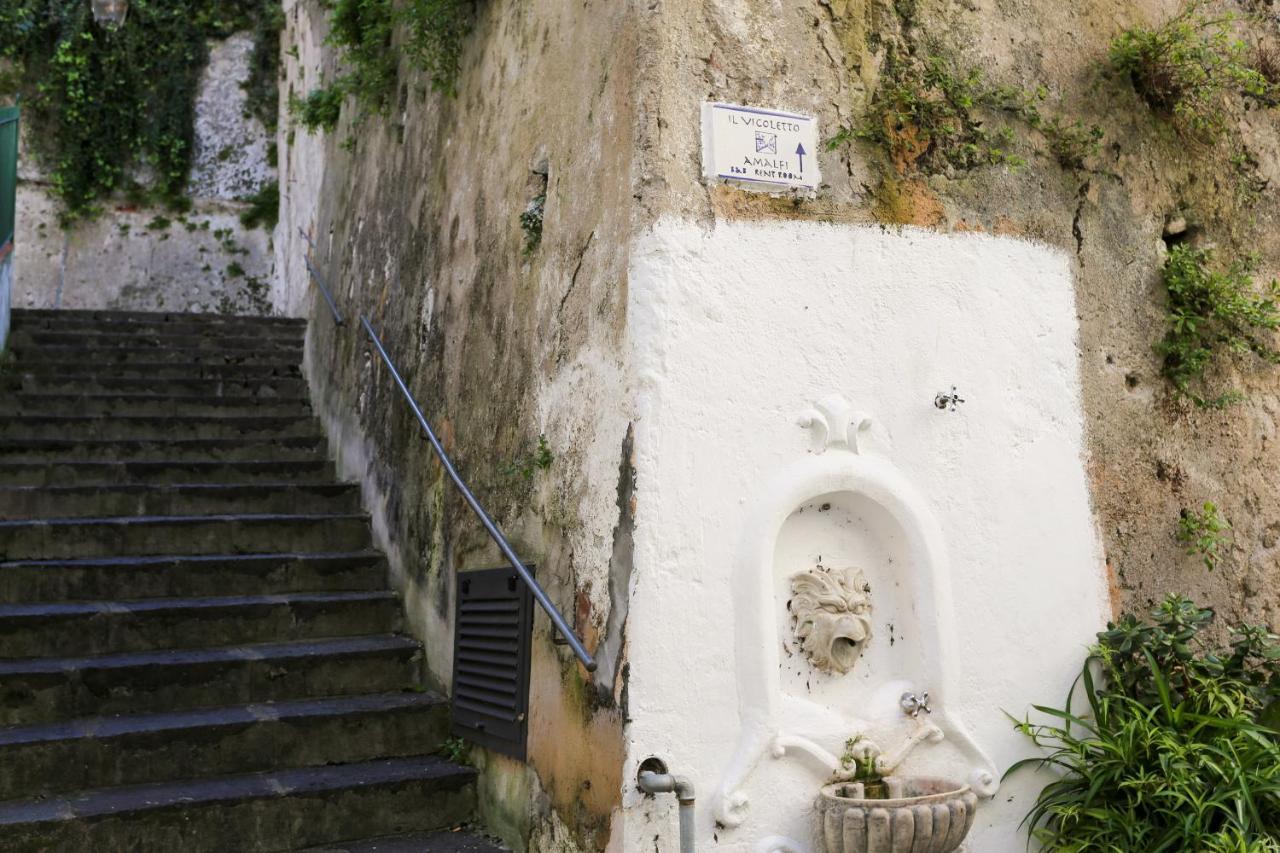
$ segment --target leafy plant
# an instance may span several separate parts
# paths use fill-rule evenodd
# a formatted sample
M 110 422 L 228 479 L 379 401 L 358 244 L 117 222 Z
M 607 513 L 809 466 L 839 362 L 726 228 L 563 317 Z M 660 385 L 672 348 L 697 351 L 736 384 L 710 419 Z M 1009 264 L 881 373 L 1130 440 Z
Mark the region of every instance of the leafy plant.
M 541 242 L 543 230 L 546 196 L 545 190 L 530 201 L 520 216 L 520 224 L 525 236 L 525 244 L 524 251 L 526 255 L 531 254 L 537 249 Z
M 272 181 L 265 184 L 254 194 L 244 199 L 251 206 L 241 214 L 240 219 L 242 225 L 246 228 L 252 229 L 261 225 L 268 231 L 272 231 L 277 224 L 280 205 L 279 186 L 277 181 Z
M 471 747 L 469 743 L 460 737 L 452 737 L 447 739 L 442 743 L 439 751 L 442 756 L 452 763 L 466 765 L 471 764 L 469 759 Z
M 96 213 L 103 199 L 128 188 L 140 166 L 151 177 L 140 201 L 159 200 L 179 210 L 190 206 L 185 194 L 193 146 L 195 93 L 207 56 L 207 41 L 256 27 L 262 17 L 278 14 L 278 0 L 135 0 L 123 25 L 107 29 L 94 23 L 88 3 L 81 0 L 8 0 L 0 5 L 0 58 L 14 64 L 12 73 L 5 75 L 6 93 L 24 95 L 36 153 L 49 169 L 52 186 L 64 203 L 67 221 Z M 274 111 L 274 70 L 269 80 L 258 79 L 262 109 Z M 278 30 L 261 29 L 259 52 L 274 53 Z
M 1221 407 L 1239 399 L 1239 394 L 1229 392 L 1209 399 L 1191 387 L 1202 383 L 1206 372 L 1222 351 L 1238 354 L 1252 353 L 1271 363 L 1280 362 L 1280 353 L 1260 335 L 1280 327 L 1280 314 L 1276 306 L 1280 284 L 1273 280 L 1259 292 L 1250 275 L 1250 263 L 1235 262 L 1223 272 L 1212 269 L 1213 251 L 1181 244 L 1171 247 L 1163 269 L 1163 281 L 1168 297 L 1168 330 L 1156 350 L 1163 357 L 1162 372 L 1179 393 L 1206 407 Z
M 1280 680 L 1280 639 L 1261 627 L 1241 625 L 1225 648 L 1214 647 L 1206 638 L 1214 613 L 1176 595 L 1163 602 L 1148 624 L 1129 614 L 1101 633 L 1063 707 L 1033 706 L 1049 722 L 1015 721 L 1016 727 L 1049 754 L 1016 762 L 1005 776 L 1027 766 L 1050 769 L 1059 776 L 1041 791 L 1023 823 L 1049 851 L 1106 851 L 1260 853 L 1280 850 Z M 1087 710 L 1076 711 L 1076 691 L 1082 687 Z
M 336 126 L 340 117 L 341 107 L 347 93 L 345 88 L 336 85 L 313 90 L 303 98 L 292 96 L 289 105 L 290 111 L 309 132 L 319 130 L 330 131 Z
M 1273 94 L 1274 86 L 1250 61 L 1247 46 L 1232 34 L 1231 27 L 1236 18 L 1231 15 L 1212 17 L 1204 13 L 1205 0 L 1193 0 L 1179 14 L 1156 29 L 1137 27 L 1123 31 L 1112 40 L 1108 62 L 1114 71 L 1127 76 L 1140 97 L 1157 112 L 1172 119 L 1178 127 L 1195 135 L 1210 136 L 1218 134 L 1225 125 L 1224 96 L 1232 91 L 1266 99 Z
M 540 435 L 536 446 L 533 450 L 521 454 L 511 462 L 501 467 L 501 474 L 512 477 L 517 477 L 526 482 L 531 481 L 538 470 L 548 470 L 554 462 L 554 456 L 545 435 Z
M 858 735 L 846 740 L 844 751 L 840 759 L 841 772 L 837 773 L 837 778 L 850 780 L 863 783 L 864 797 L 868 799 L 885 798 L 887 794 L 887 787 L 878 768 L 879 752 L 866 746 L 864 736 Z
M 1222 516 L 1214 503 L 1206 501 L 1200 511 L 1183 509 L 1180 515 L 1176 538 L 1179 544 L 1185 546 L 1187 555 L 1200 555 L 1207 569 L 1211 571 L 1215 569 L 1220 559 L 1220 550 L 1227 540 L 1225 532 L 1231 529 L 1230 525 Z
M 395 92 L 399 59 L 394 37 L 398 25 L 403 25 L 405 33 L 405 52 L 412 63 L 430 74 L 433 86 L 450 94 L 454 92 L 463 42 L 470 29 L 472 17 L 472 0 L 407 0 L 402 5 L 390 0 L 334 0 L 330 7 L 328 44 L 337 47 L 347 71 L 326 85 L 312 91 L 304 98 L 291 98 L 290 109 L 310 133 L 318 129 L 331 130 L 337 123 L 342 103 L 348 95 L 352 95 L 365 113 L 384 114 L 389 107 Z
M 928 55 L 922 60 L 890 53 L 884 80 L 873 98 L 868 118 L 861 127 L 842 130 L 827 143 L 830 149 L 855 138 L 870 141 L 884 148 L 900 174 L 914 167 L 933 173 L 949 168 L 968 170 L 984 165 L 1022 166 L 1026 159 L 1013 151 L 1015 136 L 1012 126 L 991 121 L 1000 114 L 1025 124 L 1042 135 L 1053 157 L 1065 168 L 1082 170 L 1086 158 L 1096 153 L 1103 133 L 1099 128 L 1046 115 L 1041 107 L 1049 93 L 1042 85 L 1031 90 L 991 84 L 977 67 L 962 69 L 940 55 Z

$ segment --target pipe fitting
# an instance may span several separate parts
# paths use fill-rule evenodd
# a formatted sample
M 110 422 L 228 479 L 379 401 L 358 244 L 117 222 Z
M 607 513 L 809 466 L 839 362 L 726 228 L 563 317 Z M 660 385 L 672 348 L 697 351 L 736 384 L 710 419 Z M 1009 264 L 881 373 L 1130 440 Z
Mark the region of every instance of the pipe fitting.
M 681 853 L 695 853 L 695 789 L 688 777 L 667 773 L 665 764 L 657 759 L 650 759 L 642 764 L 637 776 L 637 787 L 647 794 L 672 793 L 676 796 L 679 807 L 679 829 Z
M 637 785 L 643 791 L 650 794 L 665 793 L 674 793 L 681 804 L 688 804 L 692 805 L 695 801 L 695 792 L 693 784 L 687 777 L 666 773 L 658 773 L 650 771 L 643 771 L 638 774 Z

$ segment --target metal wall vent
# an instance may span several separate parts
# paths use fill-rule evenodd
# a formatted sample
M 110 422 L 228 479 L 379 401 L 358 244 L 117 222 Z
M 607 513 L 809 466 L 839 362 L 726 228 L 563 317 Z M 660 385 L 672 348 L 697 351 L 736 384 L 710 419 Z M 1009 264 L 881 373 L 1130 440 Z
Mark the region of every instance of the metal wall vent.
M 460 572 L 456 603 L 452 711 L 452 733 L 488 748 L 524 761 L 526 755 L 527 718 L 532 624 L 532 598 L 528 588 L 511 568 Z

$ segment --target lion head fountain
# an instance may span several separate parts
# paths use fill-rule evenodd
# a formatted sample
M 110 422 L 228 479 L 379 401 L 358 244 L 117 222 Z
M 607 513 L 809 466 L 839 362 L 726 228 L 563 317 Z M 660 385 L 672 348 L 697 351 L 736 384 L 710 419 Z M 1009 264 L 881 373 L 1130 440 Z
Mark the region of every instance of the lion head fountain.
M 845 673 L 852 669 L 871 635 L 869 586 L 862 571 L 856 568 L 834 569 L 819 566 L 793 576 L 791 580 L 792 597 L 788 603 L 795 635 L 801 649 L 815 668 L 823 671 Z

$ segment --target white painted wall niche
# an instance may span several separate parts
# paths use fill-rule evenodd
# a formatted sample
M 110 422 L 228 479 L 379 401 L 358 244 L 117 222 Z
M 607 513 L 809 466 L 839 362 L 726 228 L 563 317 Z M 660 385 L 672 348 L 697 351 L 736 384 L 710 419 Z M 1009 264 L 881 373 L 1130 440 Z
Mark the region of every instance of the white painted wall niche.
M 631 258 L 629 332 L 638 410 L 636 570 L 629 626 L 631 767 L 652 754 L 693 779 L 699 792 L 699 842 L 733 850 L 816 849 L 814 800 L 846 738 L 862 732 L 890 751 L 917 726 L 898 706 L 903 691 L 928 691 L 942 742 L 921 744 L 902 764 L 906 774 L 947 776 L 992 793 L 1003 768 L 1032 751 L 1004 715 L 1065 694 L 1087 646 L 1109 613 L 1101 552 L 1090 511 L 1084 465 L 1074 299 L 1068 259 L 1052 248 L 1012 239 L 794 222 L 703 224 L 665 219 L 639 240 Z M 863 569 L 870 587 L 872 637 L 848 673 L 821 673 L 797 647 L 786 608 L 792 576 L 818 564 Z M 969 849 L 990 853 L 1025 849 L 1018 824 L 1044 779 L 1013 777 L 979 809 Z M 675 849 L 675 814 L 629 790 L 625 795 L 627 848 Z M 939 411 L 933 397 L 955 384 L 966 401 L 954 411 Z

